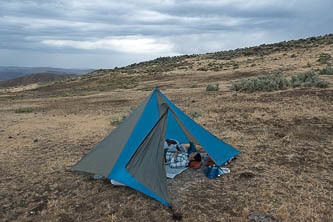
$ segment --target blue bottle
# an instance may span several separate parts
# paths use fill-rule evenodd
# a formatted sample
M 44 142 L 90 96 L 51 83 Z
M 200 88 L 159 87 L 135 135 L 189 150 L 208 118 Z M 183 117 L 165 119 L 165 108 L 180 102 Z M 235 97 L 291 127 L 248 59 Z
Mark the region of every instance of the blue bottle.
M 210 165 L 208 172 L 208 175 L 207 175 L 209 179 L 213 179 L 217 178 L 218 172 L 218 168 L 215 164 L 212 168 Z
M 212 168 L 210 164 L 207 169 L 206 167 L 204 170 L 204 173 L 208 178 L 211 171 Z
M 196 146 L 191 142 L 190 143 L 189 142 L 190 146 L 187 151 L 188 153 L 189 154 L 195 152 L 197 152 Z

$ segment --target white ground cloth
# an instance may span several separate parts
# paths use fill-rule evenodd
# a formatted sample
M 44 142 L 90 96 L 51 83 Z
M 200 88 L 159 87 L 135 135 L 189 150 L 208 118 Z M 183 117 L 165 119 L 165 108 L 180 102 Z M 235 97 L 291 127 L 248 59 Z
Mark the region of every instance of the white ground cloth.
M 169 178 L 173 179 L 175 176 L 181 173 L 187 169 L 188 169 L 187 167 L 179 168 L 172 168 L 168 165 L 165 165 L 166 171 L 166 177 Z

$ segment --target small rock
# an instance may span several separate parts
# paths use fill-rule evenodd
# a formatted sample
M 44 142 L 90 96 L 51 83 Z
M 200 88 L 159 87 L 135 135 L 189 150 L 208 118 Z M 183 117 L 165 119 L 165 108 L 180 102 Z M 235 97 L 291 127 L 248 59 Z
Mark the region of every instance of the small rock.
M 8 136 L 8 139 L 12 139 L 13 137 L 12 136 Z
M 37 143 L 38 141 L 38 139 L 36 139 L 32 142 Z
M 250 179 L 255 177 L 255 174 L 250 172 L 244 172 L 240 174 L 239 177 L 239 178 L 244 179 Z
M 173 220 L 177 221 L 181 221 L 183 218 L 182 214 L 177 212 L 174 212 L 172 216 Z
M 286 134 L 278 132 L 274 134 L 276 136 L 280 138 L 282 138 L 286 136 Z

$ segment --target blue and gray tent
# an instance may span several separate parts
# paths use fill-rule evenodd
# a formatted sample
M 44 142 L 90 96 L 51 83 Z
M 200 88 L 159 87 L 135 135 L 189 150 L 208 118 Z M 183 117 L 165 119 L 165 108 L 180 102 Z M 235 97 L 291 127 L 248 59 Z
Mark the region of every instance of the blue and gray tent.
M 168 196 L 166 175 L 164 157 L 164 142 L 166 138 L 171 138 L 177 140 L 181 143 L 187 143 L 190 141 L 203 147 L 216 164 L 222 165 L 240 152 L 231 146 L 222 141 L 199 125 L 184 113 L 169 100 L 166 96 L 161 93 L 159 89 L 155 88 L 153 92 L 114 130 L 90 152 L 79 161 L 71 170 L 87 172 L 105 177 L 119 182 L 125 185 L 141 192 L 161 202 L 167 206 L 170 206 L 170 201 Z

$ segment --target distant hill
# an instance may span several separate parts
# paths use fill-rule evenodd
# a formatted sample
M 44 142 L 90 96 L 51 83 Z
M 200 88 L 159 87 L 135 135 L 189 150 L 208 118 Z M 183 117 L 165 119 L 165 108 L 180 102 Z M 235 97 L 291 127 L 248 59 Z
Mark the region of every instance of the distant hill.
M 63 74 L 74 74 L 79 75 L 86 74 L 95 70 L 91 69 L 65 69 L 61 68 L 43 67 L 26 67 L 6 66 L 0 66 L 0 81 L 3 80 L 7 80 L 12 79 L 29 74 L 41 73 L 58 74 L 62 75 Z
M 324 73 L 330 73 L 319 77 L 333 83 L 333 75 L 330 74 L 332 68 L 333 60 L 333 34 L 327 34 L 327 35 L 303 39 L 286 41 L 270 44 L 264 44 L 257 46 L 225 51 L 213 52 L 202 54 L 185 55 L 169 57 L 162 57 L 152 60 L 133 64 L 123 67 L 116 67 L 112 69 L 100 69 L 67 81 L 58 81 L 53 84 L 48 84 L 45 86 L 39 86 L 34 92 L 33 97 L 37 93 L 41 96 L 51 96 L 86 95 L 86 94 L 120 89 L 151 90 L 155 87 L 162 89 L 199 88 L 205 88 L 209 85 L 214 84 L 218 84 L 225 90 L 230 90 L 231 84 L 235 81 L 247 79 L 257 76 L 263 76 L 277 74 L 281 75 L 290 79 L 294 75 L 309 72 L 319 74 Z
M 36 74 L 30 74 L 15 78 L 16 79 L 12 79 L 1 81 L 0 82 L 0 87 L 14 87 L 23 85 L 27 85 L 35 83 L 43 83 L 57 81 L 66 79 L 71 78 L 76 75 L 72 74 L 63 74 L 43 73 L 38 73 Z

